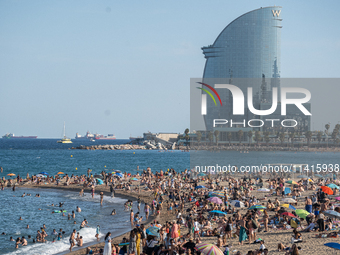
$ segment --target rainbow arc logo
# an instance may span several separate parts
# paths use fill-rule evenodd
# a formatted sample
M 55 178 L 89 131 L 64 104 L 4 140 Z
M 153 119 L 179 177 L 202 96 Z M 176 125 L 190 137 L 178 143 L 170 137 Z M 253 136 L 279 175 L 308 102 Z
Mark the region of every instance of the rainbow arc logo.
M 211 90 L 217 97 L 222 107 L 222 102 L 220 97 L 216 90 L 211 86 L 205 83 L 200 82 L 196 82 L 202 85 L 203 86 L 205 86 Z M 207 93 L 213 100 L 215 104 L 216 107 L 217 105 L 217 103 L 214 97 L 210 91 L 206 89 L 198 87 L 197 88 Z

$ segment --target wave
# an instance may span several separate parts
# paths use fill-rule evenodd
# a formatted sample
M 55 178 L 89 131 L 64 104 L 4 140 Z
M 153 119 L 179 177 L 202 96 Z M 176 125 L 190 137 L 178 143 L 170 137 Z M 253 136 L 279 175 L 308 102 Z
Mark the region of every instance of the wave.
M 24 247 L 19 247 L 19 249 L 13 252 L 7 254 L 13 255 L 15 254 L 38 255 L 49 255 L 58 253 L 66 251 L 70 248 L 69 237 L 69 236 L 65 235 L 60 241 L 56 241 L 54 242 L 48 241 L 45 243 L 38 243 Z M 96 235 L 96 228 L 84 228 L 79 231 L 78 231 L 83 238 L 84 242 L 83 246 L 86 246 L 86 243 L 92 242 L 96 240 L 95 233 Z M 100 233 L 100 237 L 104 237 L 104 234 Z M 14 242 L 13 245 L 15 245 Z

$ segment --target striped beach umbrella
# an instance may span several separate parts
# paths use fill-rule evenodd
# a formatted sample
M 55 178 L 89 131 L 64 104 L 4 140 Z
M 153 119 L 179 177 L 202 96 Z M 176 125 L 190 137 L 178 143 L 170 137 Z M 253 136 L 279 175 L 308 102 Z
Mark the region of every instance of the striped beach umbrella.
M 291 184 L 298 184 L 298 183 L 292 180 L 288 180 L 290 181 L 286 181 L 286 183 Z
M 245 207 L 244 203 L 238 200 L 233 200 L 232 202 L 231 200 L 231 205 L 235 206 L 236 207 L 241 207 L 239 208 Z
M 150 227 L 146 229 L 146 234 L 152 236 L 160 237 L 159 232 L 159 228 L 157 227 Z
M 250 207 L 249 210 L 258 209 L 266 209 L 266 207 L 261 205 L 254 205 Z
M 289 204 L 282 204 L 282 207 L 284 207 L 294 210 L 295 210 L 297 209 L 293 206 Z
M 202 254 L 207 255 L 223 255 L 223 252 L 216 246 L 212 244 L 206 243 L 201 243 L 196 245 L 197 250 L 201 252 Z

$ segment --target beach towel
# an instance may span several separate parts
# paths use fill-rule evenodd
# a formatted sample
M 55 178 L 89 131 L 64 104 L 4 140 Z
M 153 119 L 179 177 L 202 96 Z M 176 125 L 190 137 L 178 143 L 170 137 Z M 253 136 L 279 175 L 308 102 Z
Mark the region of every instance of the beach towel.
M 245 228 L 241 226 L 239 236 L 239 242 L 245 241 L 248 237 L 247 236 Z

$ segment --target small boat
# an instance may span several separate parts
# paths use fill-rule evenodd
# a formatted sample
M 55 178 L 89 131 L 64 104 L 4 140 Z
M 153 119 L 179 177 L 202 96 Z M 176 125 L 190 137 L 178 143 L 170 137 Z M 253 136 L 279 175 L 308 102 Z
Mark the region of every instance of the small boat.
M 65 121 L 64 123 L 64 135 L 62 139 L 57 141 L 57 143 L 72 143 L 71 139 L 66 137 L 65 132 Z

